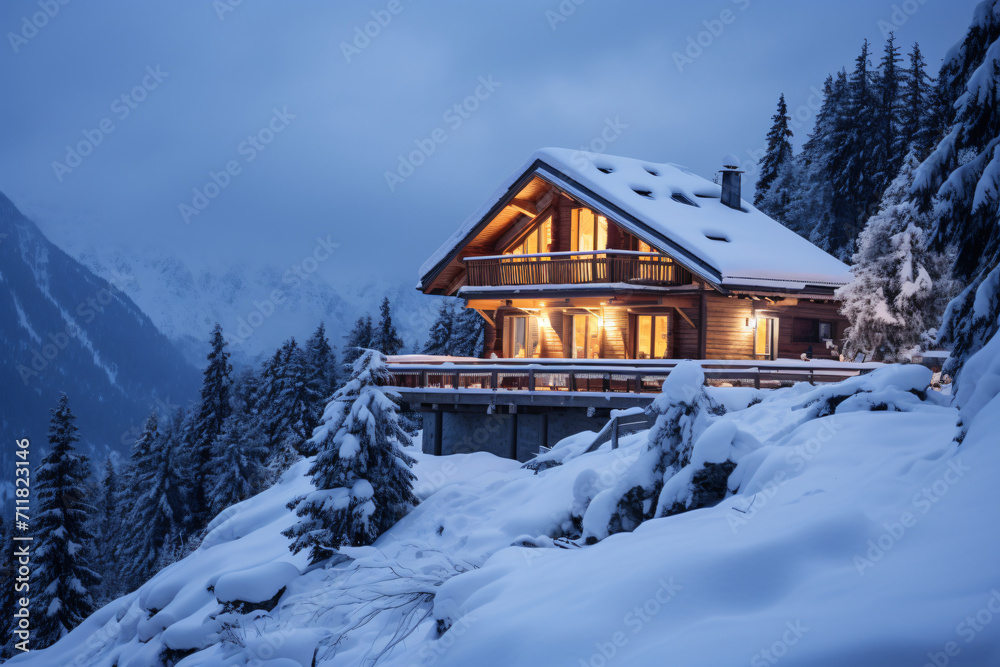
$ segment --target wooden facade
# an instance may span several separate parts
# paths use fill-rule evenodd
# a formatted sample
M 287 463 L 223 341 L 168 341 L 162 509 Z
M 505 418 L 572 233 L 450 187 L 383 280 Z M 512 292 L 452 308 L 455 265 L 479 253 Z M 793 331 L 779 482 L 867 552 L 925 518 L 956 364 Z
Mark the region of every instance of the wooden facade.
M 428 294 L 458 296 L 484 316 L 486 331 L 484 356 L 504 358 L 705 359 L 790 359 L 807 353 L 818 359 L 835 359 L 847 323 L 833 294 L 835 288 L 771 289 L 723 287 L 699 276 L 698 271 L 658 248 L 652 235 L 646 240 L 535 174 L 527 177 L 483 219 L 461 246 L 423 279 L 421 289 Z

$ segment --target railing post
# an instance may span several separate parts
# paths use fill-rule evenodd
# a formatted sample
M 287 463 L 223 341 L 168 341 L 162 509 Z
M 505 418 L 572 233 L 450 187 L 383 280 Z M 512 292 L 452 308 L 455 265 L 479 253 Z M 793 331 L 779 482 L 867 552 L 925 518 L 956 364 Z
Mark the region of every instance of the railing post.
M 529 369 L 528 376 L 528 391 L 534 392 L 536 388 L 535 385 L 535 369 Z
M 618 449 L 619 444 L 619 424 L 618 417 L 612 418 L 611 435 L 612 450 Z

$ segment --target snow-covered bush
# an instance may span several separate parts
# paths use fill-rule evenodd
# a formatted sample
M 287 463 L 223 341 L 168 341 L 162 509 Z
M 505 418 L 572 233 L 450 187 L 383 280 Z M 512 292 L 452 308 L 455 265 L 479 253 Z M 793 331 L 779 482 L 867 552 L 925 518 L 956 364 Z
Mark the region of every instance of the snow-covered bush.
M 399 447 L 411 444 L 410 438 L 399 424 L 397 394 L 385 386 L 389 378 L 385 356 L 376 351 L 366 350 L 355 362 L 351 379 L 335 395 L 308 445 L 319 452 L 308 472 L 316 490 L 288 503 L 301 521 L 283 533 L 293 539 L 289 547 L 295 553 L 308 548 L 313 563 L 326 559 L 342 546 L 369 545 L 417 503 L 412 486 L 415 478 L 410 469 L 415 461 Z
M 863 411 L 884 411 L 907 412 L 926 408 L 927 403 L 945 403 L 948 399 L 928 389 L 933 376 L 932 371 L 924 366 L 903 364 L 880 368 L 868 374 L 860 375 L 835 384 L 824 385 L 806 394 L 793 409 L 807 411 L 810 418 L 820 418 L 836 413 Z
M 693 362 L 683 362 L 675 367 L 664 382 L 661 393 L 648 408 L 649 412 L 657 415 L 656 421 L 649 433 L 648 447 L 614 486 L 597 494 L 587 508 L 582 521 L 584 537 L 591 542 L 619 532 L 630 532 L 645 520 L 664 515 L 660 497 L 666 483 L 680 470 L 691 463 L 695 444 L 721 409 L 705 392 L 704 374 L 700 366 Z

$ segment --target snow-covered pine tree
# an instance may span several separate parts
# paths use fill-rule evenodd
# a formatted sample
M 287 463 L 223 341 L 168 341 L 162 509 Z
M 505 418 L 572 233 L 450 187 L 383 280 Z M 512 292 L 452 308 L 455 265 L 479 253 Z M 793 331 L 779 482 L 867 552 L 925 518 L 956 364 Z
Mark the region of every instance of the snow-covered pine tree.
M 467 357 L 481 357 L 483 352 L 485 340 L 485 334 L 484 319 L 474 309 L 464 308 L 454 317 L 452 331 L 447 348 L 449 355 Z
M 914 197 L 937 220 L 932 235 L 938 249 L 954 244 L 957 250 L 951 275 L 966 288 L 948 305 L 940 335 L 941 343 L 953 349 L 945 370 L 960 379 L 961 366 L 992 337 L 1000 325 L 1000 142 L 1000 0 L 986 0 L 978 5 L 966 36 L 948 54 L 939 72 L 930 124 L 945 127 L 943 137 L 917 171 L 913 187 Z
M 901 124 L 900 131 L 905 145 L 915 148 L 917 160 L 923 160 L 929 151 L 931 143 L 922 134 L 928 109 L 929 100 L 932 90 L 933 79 L 927 74 L 925 61 L 918 43 L 914 43 L 908 57 L 909 64 L 904 73 L 901 94 Z
M 266 447 L 256 439 L 240 413 L 234 412 L 226 422 L 224 429 L 216 443 L 213 464 L 214 473 L 209 483 L 209 500 L 212 513 L 216 515 L 226 508 L 247 499 L 265 489 L 269 474 L 265 463 L 267 452 Z
M 335 395 L 325 412 L 322 425 L 309 443 L 317 455 L 308 472 L 315 490 L 288 503 L 301 521 L 283 533 L 292 540 L 289 547 L 293 554 L 308 549 L 311 562 L 316 563 L 330 557 L 341 546 L 369 545 L 417 503 L 413 490 L 414 476 L 410 469 L 415 461 L 400 448 L 411 443 L 398 421 L 398 393 L 385 386 L 389 378 L 384 354 L 367 349 L 355 363 L 351 378 Z
M 162 567 L 183 555 L 185 539 L 188 501 L 184 494 L 187 488 L 184 472 L 178 462 L 182 436 L 177 418 L 168 422 L 162 433 L 151 415 L 141 441 L 133 450 L 133 466 L 130 473 L 134 496 L 128 514 L 128 536 L 122 549 L 121 563 L 126 586 L 131 589 L 139 586 Z M 209 477 L 198 477 L 198 485 L 206 485 Z M 152 420 L 155 431 L 151 431 L 149 425 Z
M 779 97 L 776 113 L 772 117 L 772 125 L 766 137 L 767 143 L 766 151 L 759 163 L 760 168 L 753 205 L 777 220 L 781 220 L 790 194 L 788 191 L 771 193 L 782 167 L 793 159 L 791 140 L 793 133 L 789 126 L 790 118 L 787 113 L 787 107 L 783 93 Z
M 899 174 L 884 194 L 879 212 L 870 218 L 859 238 L 859 250 L 853 257 L 852 282 L 837 291 L 842 303 L 841 312 L 851 321 L 846 333 L 845 354 L 852 359 L 857 352 L 874 353 L 873 360 L 891 362 L 906 361 L 932 340 L 947 303 L 956 291 L 949 274 L 949 257 L 928 249 L 926 229 L 930 224 L 929 216 L 920 213 L 916 204 L 908 199 L 917 162 L 912 150 L 905 160 Z
M 372 348 L 374 336 L 374 328 L 372 319 L 370 315 L 363 316 L 359 317 L 351 331 L 345 336 L 341 362 L 341 377 L 350 377 L 353 371 L 354 362 L 361 356 L 362 350 Z
M 649 433 L 649 440 L 647 448 L 613 487 L 598 494 L 587 509 L 583 519 L 584 536 L 590 543 L 619 532 L 632 532 L 641 522 L 658 516 L 659 498 L 666 482 L 690 462 L 695 441 L 706 430 L 714 416 L 721 411 L 704 390 L 704 372 L 696 362 L 684 362 L 677 365 L 665 379 L 661 392 L 647 409 L 648 414 L 656 414 L 656 421 Z
M 92 567 L 91 556 L 93 535 L 87 529 L 89 514 L 95 510 L 87 501 L 85 489 L 90 472 L 89 460 L 75 451 L 74 445 L 79 439 L 75 416 L 70 409 L 66 394 L 61 394 L 52 415 L 48 434 L 49 450 L 34 474 L 34 502 L 38 512 L 33 525 L 35 549 L 33 563 L 32 583 L 35 593 L 32 618 L 34 629 L 32 648 L 45 648 L 64 636 L 94 611 L 92 593 L 100 584 L 100 576 Z
M 205 369 L 199 404 L 195 417 L 191 439 L 194 449 L 190 456 L 195 478 L 199 480 L 209 479 L 210 474 L 209 464 L 214 443 L 222 431 L 223 425 L 230 412 L 230 394 L 232 367 L 229 361 L 228 342 L 224 339 L 221 326 L 216 323 L 211 334 L 211 350 L 207 357 L 208 364 Z M 205 490 L 202 484 L 196 482 L 192 501 L 193 514 L 197 524 L 202 525 L 207 522 L 209 509 Z
M 429 338 L 422 351 L 425 354 L 446 356 L 451 354 L 450 344 L 456 316 L 454 304 L 451 299 L 443 299 L 440 306 L 437 317 L 429 332 Z
M 268 438 L 266 442 L 268 466 L 274 476 L 289 468 L 298 456 L 301 445 L 310 438 L 318 420 L 316 405 L 323 399 L 309 381 L 310 371 L 307 365 L 306 355 L 293 337 L 284 343 L 278 354 L 278 367 L 270 394 L 261 408 Z
M 388 297 L 384 297 L 380 307 L 380 319 L 373 333 L 371 348 L 379 351 L 388 356 L 400 354 L 404 347 L 404 343 L 397 331 L 392 321 L 390 303 Z
M 316 410 L 317 420 L 320 415 L 325 404 L 332 396 L 337 386 L 338 374 L 337 361 L 335 349 L 328 340 L 324 323 L 320 322 L 316 330 L 306 342 L 304 347 L 309 371 L 309 381 L 313 391 L 321 398 Z

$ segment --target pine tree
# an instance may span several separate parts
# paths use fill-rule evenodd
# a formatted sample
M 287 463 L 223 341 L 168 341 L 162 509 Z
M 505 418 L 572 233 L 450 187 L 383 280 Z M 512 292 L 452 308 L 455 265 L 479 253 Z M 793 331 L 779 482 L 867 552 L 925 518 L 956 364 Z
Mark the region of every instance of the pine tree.
M 266 382 L 267 395 L 261 407 L 264 438 L 262 442 L 268 453 L 268 465 L 274 475 L 286 470 L 294 461 L 302 444 L 311 437 L 313 430 L 318 422 L 318 406 L 322 399 L 309 381 L 311 369 L 307 367 L 306 355 L 298 346 L 295 339 L 291 338 L 283 344 L 265 372 L 268 378 Z
M 370 544 L 418 502 L 412 488 L 415 477 L 410 469 L 415 461 L 400 448 L 412 443 L 398 423 L 398 394 L 385 386 L 390 379 L 384 354 L 367 349 L 355 363 L 351 379 L 334 395 L 334 400 L 327 409 L 324 423 L 311 441 L 318 454 L 309 472 L 315 491 L 295 499 L 288 505 L 301 520 L 283 534 L 292 539 L 289 549 L 295 554 L 308 548 L 311 562 L 316 563 L 330 557 L 340 546 L 357 546 Z
M 759 162 L 760 172 L 757 183 L 754 205 L 772 217 L 780 220 L 780 211 L 771 210 L 771 203 L 783 209 L 782 202 L 787 206 L 788 192 L 777 193 L 769 198 L 768 196 L 783 166 L 792 160 L 792 147 L 790 141 L 793 134 L 789 126 L 790 117 L 788 116 L 785 99 L 783 93 L 779 97 L 776 114 L 772 116 L 772 126 L 767 135 L 767 147 L 764 155 Z
M 133 450 L 133 466 L 130 472 L 134 498 L 130 504 L 128 539 L 122 551 L 122 561 L 126 584 L 132 588 L 138 587 L 160 568 L 182 556 L 184 548 L 187 506 L 185 474 L 178 461 L 181 444 L 180 425 L 175 417 L 164 432 L 159 431 L 155 417 L 151 416 L 147 421 L 147 426 Z M 204 486 L 209 477 L 198 477 L 198 484 Z
M 359 317 L 351 331 L 346 335 L 342 355 L 341 376 L 348 377 L 352 374 L 354 363 L 361 355 L 363 350 L 373 347 L 374 331 L 371 315 Z
M 915 147 L 917 159 L 921 160 L 925 158 L 932 142 L 922 135 L 928 110 L 933 80 L 927 73 L 926 64 L 918 44 L 915 42 L 909 54 L 909 65 L 904 74 L 903 87 L 901 93 L 902 101 L 901 126 L 900 131 L 907 150 Z
M 391 356 L 400 354 L 405 346 L 392 321 L 390 304 L 388 297 L 384 297 L 380 307 L 380 318 L 377 326 L 374 331 L 371 348 L 381 352 L 387 356 Z
M 845 248 L 849 216 L 846 205 L 834 192 L 834 173 L 843 166 L 837 162 L 840 142 L 845 141 L 849 92 L 848 76 L 845 70 L 840 70 L 836 78 L 828 77 L 824 85 L 824 101 L 817 115 L 812 134 L 803 146 L 803 151 L 796 161 L 797 167 L 798 197 L 789 202 L 784 223 L 819 247 L 833 254 L 842 254 Z
M 938 132 L 942 138 L 918 170 L 913 188 L 914 200 L 937 220 L 932 234 L 935 248 L 942 249 L 954 244 L 957 250 L 951 274 L 966 288 L 948 305 L 939 341 L 953 350 L 945 369 L 961 382 L 960 369 L 967 359 L 984 346 L 1000 327 L 1000 225 L 998 218 L 1000 199 L 1000 70 L 997 55 L 1000 42 L 1000 14 L 996 1 L 981 4 L 964 39 L 950 51 L 940 70 L 928 123 L 930 134 Z
M 85 491 L 90 466 L 87 458 L 76 453 L 74 445 L 79 439 L 75 416 L 70 409 L 66 394 L 61 394 L 57 406 L 53 411 L 48 436 L 50 448 L 34 475 L 35 502 L 38 510 L 34 523 L 36 549 L 34 555 L 33 588 L 36 592 L 33 618 L 35 630 L 33 648 L 45 648 L 65 635 L 94 611 L 92 592 L 99 586 L 100 578 L 91 565 L 92 534 L 87 530 L 88 516 L 94 509 L 87 501 Z
M 484 320 L 480 314 L 472 309 L 466 308 L 456 315 L 453 321 L 453 325 L 447 348 L 450 355 L 457 356 L 478 358 L 482 356 L 485 342 L 485 333 Z
M 906 361 L 932 341 L 944 309 L 956 290 L 948 274 L 949 257 L 928 250 L 925 230 L 930 224 L 929 216 L 920 213 L 915 204 L 907 199 L 917 164 L 915 154 L 911 151 L 897 177 L 886 191 L 879 212 L 869 220 L 859 239 L 859 251 L 854 255 L 853 282 L 837 291 L 842 303 L 841 311 L 851 322 L 846 334 L 845 353 L 851 359 L 859 352 L 874 353 L 874 361 Z
M 118 569 L 115 557 L 120 550 L 123 525 L 121 513 L 121 495 L 119 476 L 110 456 L 105 461 L 104 473 L 101 483 L 96 525 L 97 544 L 95 564 L 99 571 L 104 584 L 100 602 L 105 603 L 117 597 L 121 592 L 117 576 Z
M 216 444 L 216 451 L 213 457 L 213 466 L 215 473 L 209 482 L 210 486 L 209 500 L 212 513 L 216 515 L 226 508 L 247 499 L 265 489 L 268 477 L 268 473 L 265 463 L 267 448 L 255 439 L 244 421 L 234 414 L 227 421 L 223 431 Z
M 336 353 L 334 348 L 327 339 L 325 325 L 321 322 L 314 333 L 305 343 L 305 350 L 310 375 L 309 380 L 311 388 L 321 399 L 317 407 L 317 420 L 326 401 L 330 399 L 337 387 L 338 375 Z
M 876 171 L 872 167 L 878 163 L 879 131 L 877 111 L 878 105 L 869 55 L 869 45 L 866 39 L 848 81 L 848 102 L 845 113 L 839 117 L 834 137 L 833 161 L 828 165 L 832 171 L 835 198 L 843 207 L 843 215 L 835 215 L 843 228 L 835 229 L 830 241 L 830 249 L 839 257 L 846 259 L 853 253 L 854 242 L 869 214 L 869 206 L 877 203 L 879 193 L 877 188 Z
M 901 131 L 902 119 L 901 94 L 901 83 L 905 74 L 900 67 L 902 60 L 899 47 L 895 45 L 895 36 L 891 32 L 886 42 L 876 81 L 876 93 L 878 100 L 876 117 L 877 141 L 873 155 L 875 159 L 873 191 L 876 195 L 885 191 L 898 172 L 905 156 L 907 142 Z
M 208 364 L 205 370 L 199 406 L 195 418 L 192 436 L 194 450 L 191 454 L 194 476 L 200 480 L 208 479 L 211 472 L 209 465 L 213 445 L 220 434 L 230 411 L 230 393 L 232 366 L 229 361 L 229 353 L 225 350 L 228 345 L 223 336 L 221 327 L 217 322 L 211 334 L 211 350 L 207 357 Z M 205 491 L 202 484 L 194 484 L 195 493 L 192 499 L 193 511 L 197 523 L 201 524 L 208 520 L 208 504 Z
M 453 302 L 449 299 L 443 299 L 437 317 L 430 330 L 428 340 L 423 349 L 423 354 L 447 356 L 451 354 L 450 342 L 456 314 Z

